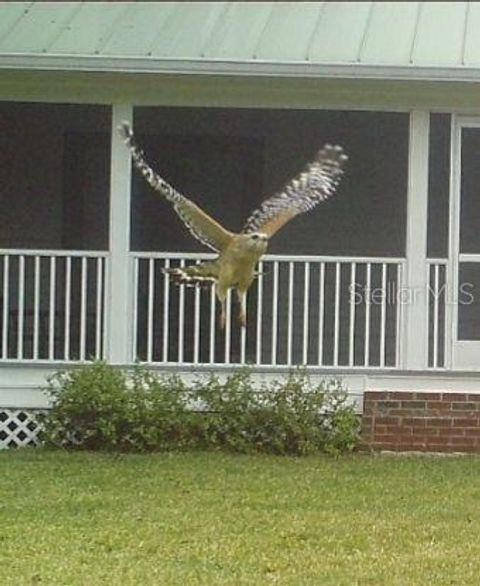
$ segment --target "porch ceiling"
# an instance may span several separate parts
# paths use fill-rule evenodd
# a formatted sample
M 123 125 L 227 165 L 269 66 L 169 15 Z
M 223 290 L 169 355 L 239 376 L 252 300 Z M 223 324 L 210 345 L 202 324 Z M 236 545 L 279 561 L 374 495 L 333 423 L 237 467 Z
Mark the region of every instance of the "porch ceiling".
M 88 71 L 157 72 L 318 77 L 337 77 L 479 81 L 480 77 L 480 2 L 120 2 L 0 2 L 0 68 Z

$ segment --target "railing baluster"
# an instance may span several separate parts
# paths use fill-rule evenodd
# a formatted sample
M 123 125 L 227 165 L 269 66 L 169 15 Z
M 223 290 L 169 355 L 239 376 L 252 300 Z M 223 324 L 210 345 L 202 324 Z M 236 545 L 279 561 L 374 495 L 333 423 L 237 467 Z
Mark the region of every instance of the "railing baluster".
M 436 368 L 438 367 L 438 332 L 439 310 L 439 303 L 438 299 L 439 291 L 439 266 L 437 262 L 434 266 L 434 308 L 433 312 L 434 316 L 433 327 L 433 367 Z
M 224 360 L 225 364 L 229 364 L 231 360 L 231 290 L 229 289 L 227 293 L 226 300 L 226 322 L 224 331 L 225 339 L 225 356 Z
M 18 320 L 17 327 L 18 334 L 17 343 L 17 359 L 23 359 L 24 335 L 24 322 L 25 296 L 25 259 L 24 255 L 20 255 L 19 258 L 18 286 L 19 294 Z
M 216 334 L 215 329 L 216 313 L 215 315 L 216 307 L 216 296 L 215 285 L 212 285 L 210 292 L 210 325 L 209 348 L 209 360 L 210 364 L 215 364 L 215 348 Z
M 371 290 L 371 264 L 369 261 L 366 265 L 366 274 L 365 297 L 365 336 L 364 341 L 365 345 L 364 352 L 364 366 L 370 366 L 370 314 Z
M 138 357 L 138 322 L 139 300 L 139 267 L 140 259 L 137 257 L 133 257 L 133 290 L 132 292 L 133 296 L 133 300 L 132 307 L 133 305 L 132 328 L 132 360 L 136 361 Z
M 185 285 L 180 285 L 179 298 L 179 305 L 178 328 L 178 360 L 181 365 L 184 361 L 184 331 L 185 309 Z M 185 260 L 181 258 L 180 263 L 180 267 L 183 268 L 185 267 Z
M 256 364 L 259 365 L 262 363 L 262 315 L 263 293 L 263 271 L 264 265 L 261 260 L 258 265 L 258 273 L 259 271 L 257 290 L 257 299 L 256 334 Z
M 70 256 L 67 256 L 65 263 L 65 313 L 64 336 L 64 359 L 68 361 L 70 358 L 70 330 L 71 308 L 71 262 L 72 260 Z
M 447 265 L 445 264 L 442 271 L 443 275 L 443 316 L 444 335 L 443 336 L 443 359 L 442 366 L 445 367 L 447 366 L 449 350 L 448 346 L 449 342 L 446 332 L 449 322 L 449 314 L 448 291 L 448 285 L 447 278 L 448 274 Z
M 319 280 L 319 309 L 318 332 L 318 364 L 319 366 L 323 365 L 323 348 L 324 326 L 324 314 L 325 316 L 324 308 L 325 286 L 325 263 L 321 261 L 320 265 Z
M 54 344 L 55 322 L 55 311 L 56 297 L 55 293 L 56 273 L 56 257 L 51 255 L 50 260 L 49 289 L 49 317 L 48 324 L 49 322 L 48 339 L 48 356 L 49 360 L 53 360 L 54 356 Z
M 354 366 L 354 358 L 355 360 L 354 351 L 355 329 L 355 296 L 356 274 L 356 263 L 352 262 L 350 269 L 350 288 L 349 303 L 350 307 L 349 316 L 349 358 L 348 360 L 349 366 Z
M 245 327 L 241 327 L 240 330 L 240 362 L 241 364 L 245 364 L 246 356 L 246 342 L 247 328 Z
M 278 328 L 278 286 L 279 272 L 278 261 L 274 261 L 273 266 L 273 289 L 272 302 L 273 306 L 272 309 L 272 338 L 271 359 L 272 365 L 276 365 L 277 361 L 277 350 Z
M 293 306 L 294 284 L 294 265 L 292 261 L 289 262 L 288 283 L 288 304 L 287 327 L 287 366 L 292 364 L 293 332 Z
M 34 360 L 37 360 L 39 356 L 39 316 L 40 294 L 40 258 L 37 254 L 34 257 L 34 297 L 33 302 L 34 306 L 33 313 L 33 353 L 32 355 Z
M 339 327 L 340 305 L 340 297 L 341 275 L 341 267 L 340 262 L 336 262 L 335 285 L 335 294 L 334 317 L 334 346 L 333 365 L 336 366 L 338 365 L 339 346 Z
M 97 286 L 96 289 L 97 296 L 96 297 L 95 322 L 95 358 L 100 360 L 102 353 L 101 347 L 102 333 L 102 313 L 103 291 L 103 281 L 102 277 L 103 273 L 103 260 L 100 256 L 96 261 L 97 268 L 96 281 Z M 133 284 L 135 297 L 135 293 L 137 280 L 134 276 Z M 135 338 L 136 327 L 134 325 L 133 333 L 135 341 Z M 134 310 L 134 319 L 135 317 L 135 308 Z
M 196 284 L 194 294 L 194 340 L 193 357 L 193 361 L 196 365 L 199 361 L 200 345 L 200 297 L 201 293 L 200 286 Z
M 309 334 L 309 310 L 310 288 L 310 263 L 305 261 L 304 270 L 304 304 L 303 327 L 303 343 L 302 358 L 303 365 L 308 365 Z
M 9 280 L 10 276 L 9 265 L 9 256 L 4 254 L 3 259 L 3 312 L 2 319 L 3 317 L 2 330 L 2 359 L 6 359 L 8 356 L 8 349 L 9 305 Z
M 164 363 L 168 362 L 169 342 L 169 317 L 170 295 L 170 276 L 168 272 L 164 272 L 164 294 L 163 317 L 163 342 L 162 357 Z M 165 259 L 164 268 L 169 270 L 170 266 L 170 259 Z
M 427 263 L 427 289 L 426 294 L 427 298 L 426 305 L 426 313 L 425 317 L 426 323 L 424 345 L 425 343 L 425 354 L 427 358 L 427 367 L 432 367 L 433 363 L 433 356 L 430 362 L 430 336 L 431 314 L 430 310 L 432 290 L 430 284 L 431 284 L 432 270 L 433 266 L 431 263 Z
M 154 302 L 154 283 L 155 259 L 150 258 L 148 264 L 148 286 L 147 309 L 147 362 L 153 362 L 153 324 Z
M 381 291 L 382 295 L 381 300 L 381 315 L 380 338 L 380 367 L 384 367 L 385 363 L 385 352 L 386 330 L 386 304 L 387 300 L 386 298 L 387 294 L 386 285 L 386 263 L 382 263 L 381 284 Z
M 107 294 L 108 289 L 107 285 L 110 281 L 110 259 L 106 254 L 103 258 L 103 291 L 104 291 L 102 303 L 102 358 L 105 358 L 106 354 L 106 349 L 109 343 L 109 331 L 107 325 L 108 306 L 110 302 L 110 298 Z
M 84 361 L 86 357 L 86 332 L 87 328 L 86 321 L 87 295 L 87 283 L 88 273 L 87 258 L 83 257 L 81 260 L 81 295 L 80 328 L 80 360 Z
M 396 301 L 395 299 L 396 306 L 396 310 L 395 353 L 395 362 L 394 366 L 399 368 L 400 364 L 401 333 L 401 322 L 402 300 L 403 291 L 401 290 L 402 284 L 402 273 L 403 267 L 401 263 L 397 264 L 396 281 Z

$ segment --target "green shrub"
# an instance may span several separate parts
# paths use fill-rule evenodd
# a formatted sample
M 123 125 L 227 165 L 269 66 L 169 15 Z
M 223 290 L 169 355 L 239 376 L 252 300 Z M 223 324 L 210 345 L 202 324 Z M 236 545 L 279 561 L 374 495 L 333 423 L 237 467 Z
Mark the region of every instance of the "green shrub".
M 314 385 L 304 370 L 294 371 L 285 379 L 255 388 L 250 370 L 242 368 L 222 380 L 214 374 L 206 380 L 199 378 L 188 387 L 178 376 L 158 375 L 139 365 L 129 372 L 98 361 L 91 365 L 57 373 L 49 379 L 46 390 L 54 406 L 43 417 L 43 434 L 47 443 L 69 447 L 131 451 L 142 451 L 190 449 L 218 449 L 239 452 L 261 452 L 279 454 L 303 455 L 323 451 L 334 454 L 354 450 L 358 437 L 358 419 L 352 406 L 347 403 L 347 393 L 340 381 L 333 379 Z
M 157 377 L 146 369 L 135 366 L 131 374 L 100 361 L 87 366 L 59 372 L 50 377 L 45 389 L 54 407 L 43 415 L 43 437 L 47 443 L 71 447 L 75 446 L 87 449 L 112 449 L 142 451 L 168 449 L 171 445 L 181 446 L 184 433 L 185 405 L 183 398 L 184 386 L 179 376 Z
M 128 411 L 128 395 L 125 391 L 127 382 L 125 373 L 102 362 L 97 362 L 85 367 L 81 367 L 55 373 L 48 381 L 47 393 L 55 406 L 43 415 L 43 436 L 46 441 L 57 445 L 68 446 L 77 445 L 87 449 L 116 448 L 125 431 L 125 416 Z

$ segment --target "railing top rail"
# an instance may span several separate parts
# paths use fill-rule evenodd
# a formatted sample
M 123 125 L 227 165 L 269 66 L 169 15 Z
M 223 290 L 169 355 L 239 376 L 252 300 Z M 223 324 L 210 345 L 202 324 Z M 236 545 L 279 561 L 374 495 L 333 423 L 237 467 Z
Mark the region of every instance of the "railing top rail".
M 444 258 L 427 258 L 426 260 L 427 264 L 432 265 L 430 264 L 436 265 L 434 264 L 443 265 L 447 265 L 448 263 L 448 259 Z
M 86 251 L 71 250 L 28 249 L 27 249 L 0 249 L 0 256 L 42 256 L 49 257 L 53 256 L 62 257 L 90 257 L 94 258 L 99 257 L 108 257 L 110 253 L 107 251 L 97 251 L 85 250 Z
M 460 254 L 459 255 L 459 261 L 462 262 L 472 263 L 476 263 L 480 262 L 480 254 L 472 253 L 462 253 Z
M 398 257 L 362 257 L 358 256 L 308 255 L 294 255 L 268 254 L 263 256 L 262 261 L 269 261 L 300 262 L 329 262 L 352 263 L 376 263 L 399 264 L 405 263 L 406 259 Z M 206 253 L 200 252 L 196 253 L 188 252 L 130 252 L 132 257 L 140 259 L 153 259 L 151 258 L 164 259 L 208 260 L 218 257 L 213 253 Z
M 197 252 L 170 252 L 140 251 L 142 252 L 131 251 L 130 255 L 135 258 L 142 258 L 146 259 L 157 258 L 165 259 L 208 260 L 218 257 L 218 254 L 213 253 Z

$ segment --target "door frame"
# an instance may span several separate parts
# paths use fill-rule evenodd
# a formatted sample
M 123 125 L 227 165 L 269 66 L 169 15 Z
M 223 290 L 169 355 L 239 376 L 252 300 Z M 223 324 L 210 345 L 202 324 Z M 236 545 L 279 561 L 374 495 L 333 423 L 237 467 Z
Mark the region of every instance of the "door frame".
M 461 140 L 463 128 L 476 128 L 480 131 L 480 116 L 465 116 L 453 114 L 451 124 L 451 166 L 449 228 L 449 255 L 447 267 L 447 290 L 448 316 L 449 326 L 446 331 L 450 333 L 450 342 L 447 346 L 447 365 L 454 370 L 476 371 L 480 370 L 480 340 L 458 340 L 458 304 L 459 270 L 461 262 L 480 262 L 480 254 L 461 254 L 460 249 L 460 221 L 461 199 L 461 163 L 462 145 Z

